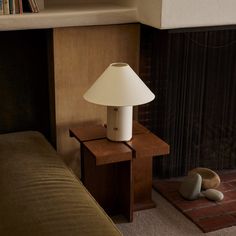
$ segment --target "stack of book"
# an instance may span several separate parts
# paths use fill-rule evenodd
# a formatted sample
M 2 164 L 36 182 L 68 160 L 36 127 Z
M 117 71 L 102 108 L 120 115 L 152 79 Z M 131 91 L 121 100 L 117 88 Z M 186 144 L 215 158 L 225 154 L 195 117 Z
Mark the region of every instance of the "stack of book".
M 17 14 L 23 14 L 23 12 L 28 12 L 35 13 L 39 12 L 39 7 L 37 1 L 38 0 L 0 0 L 0 15 Z

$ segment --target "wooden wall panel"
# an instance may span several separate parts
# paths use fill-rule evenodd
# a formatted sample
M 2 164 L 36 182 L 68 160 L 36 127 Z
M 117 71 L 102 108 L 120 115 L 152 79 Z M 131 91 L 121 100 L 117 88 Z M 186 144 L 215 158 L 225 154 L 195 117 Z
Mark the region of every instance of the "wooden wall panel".
M 79 156 L 78 143 L 73 139 L 69 137 L 68 129 L 73 127 L 91 122 L 105 122 L 106 118 L 106 108 L 88 103 L 81 97 L 85 92 L 107 67 L 110 63 L 122 61 L 127 63 L 138 73 L 139 51 L 139 24 L 126 24 L 124 25 L 96 26 L 82 27 L 59 28 L 55 29 L 53 35 L 54 39 L 54 66 L 55 88 L 55 100 L 57 143 L 57 151 L 65 157 L 66 162 L 71 163 Z

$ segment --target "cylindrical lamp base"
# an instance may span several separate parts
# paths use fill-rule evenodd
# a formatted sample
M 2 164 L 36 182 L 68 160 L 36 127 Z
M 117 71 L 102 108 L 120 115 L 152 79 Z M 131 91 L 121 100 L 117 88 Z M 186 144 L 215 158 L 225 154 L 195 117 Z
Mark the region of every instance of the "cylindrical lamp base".
M 133 107 L 131 106 L 118 107 L 108 106 L 107 109 L 107 138 L 112 141 L 129 141 L 132 137 L 132 127 L 133 111 Z

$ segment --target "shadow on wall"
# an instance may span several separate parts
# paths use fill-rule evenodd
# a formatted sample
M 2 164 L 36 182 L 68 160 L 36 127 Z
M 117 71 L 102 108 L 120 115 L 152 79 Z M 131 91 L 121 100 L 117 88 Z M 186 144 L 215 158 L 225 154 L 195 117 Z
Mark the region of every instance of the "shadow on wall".
M 48 48 L 46 35 L 49 34 L 47 30 L 28 30 L 23 31 L 18 31 L 0 32 L 0 43 L 1 47 L 0 66 L 0 86 L 1 90 L 0 95 L 0 105 L 1 109 L 0 114 L 0 133 L 28 130 L 37 130 L 41 132 L 50 140 L 50 114 L 49 91 L 47 52 Z

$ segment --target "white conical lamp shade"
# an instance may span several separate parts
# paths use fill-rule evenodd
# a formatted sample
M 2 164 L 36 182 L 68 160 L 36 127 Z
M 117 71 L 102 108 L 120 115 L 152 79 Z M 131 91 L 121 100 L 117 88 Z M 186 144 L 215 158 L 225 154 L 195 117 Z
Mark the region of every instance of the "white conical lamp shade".
M 127 63 L 114 63 L 111 64 L 87 91 L 84 95 L 84 99 L 92 103 L 108 106 L 133 106 L 147 103 L 153 100 L 155 96 L 138 76 Z

